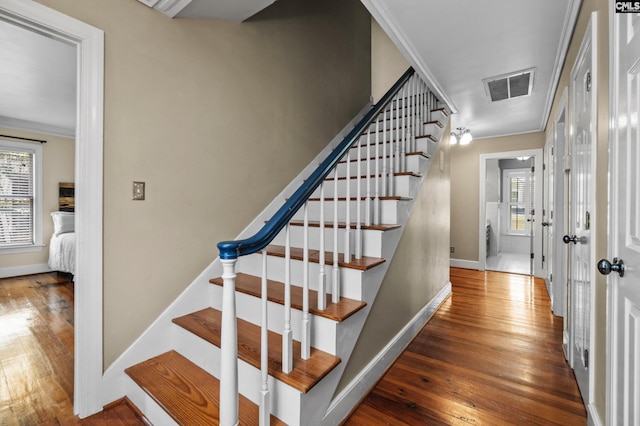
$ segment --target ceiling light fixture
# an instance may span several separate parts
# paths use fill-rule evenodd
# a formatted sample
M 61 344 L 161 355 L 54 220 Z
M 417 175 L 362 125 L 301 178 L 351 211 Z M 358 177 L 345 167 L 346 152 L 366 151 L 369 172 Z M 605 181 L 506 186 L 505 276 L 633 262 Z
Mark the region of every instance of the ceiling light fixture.
M 470 143 L 473 139 L 470 130 L 464 127 L 458 127 L 457 130 L 459 132 L 452 132 L 451 135 L 452 136 L 451 145 L 459 143 L 461 145 L 466 145 Z

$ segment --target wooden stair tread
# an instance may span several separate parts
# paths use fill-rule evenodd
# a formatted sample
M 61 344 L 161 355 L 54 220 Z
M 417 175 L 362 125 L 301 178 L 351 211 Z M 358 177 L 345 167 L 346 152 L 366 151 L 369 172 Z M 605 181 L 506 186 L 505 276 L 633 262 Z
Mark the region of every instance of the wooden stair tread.
M 215 425 L 219 424 L 219 380 L 177 352 L 172 350 L 126 369 L 125 372 L 173 418 L 179 425 L 201 425 L 208 424 Z M 240 394 L 239 399 L 239 423 L 245 425 L 258 425 L 259 408 Z M 285 424 L 275 417 L 271 415 L 271 424 Z
M 379 196 L 380 201 L 387 200 L 406 201 L 410 201 L 414 198 L 410 197 L 400 196 Z M 324 200 L 326 201 L 333 202 L 335 198 L 331 197 L 325 197 Z M 321 198 L 309 198 L 308 201 L 318 202 Z M 346 201 L 346 197 L 338 197 L 338 201 Z M 350 197 L 350 201 L 356 201 L 359 199 L 356 197 Z M 366 197 L 359 198 L 364 201 Z
M 363 256 L 361 259 L 357 260 L 354 258 L 351 263 L 345 263 L 339 260 L 338 265 L 342 267 L 364 271 L 368 270 L 385 262 L 385 259 L 381 258 L 367 257 Z M 285 257 L 285 247 L 277 245 L 269 245 L 267 248 L 267 254 L 272 256 Z M 291 247 L 290 251 L 291 259 L 298 260 L 303 260 L 303 248 Z M 313 263 L 319 263 L 319 250 L 309 250 L 309 261 Z M 325 252 L 325 265 L 333 265 L 333 252 Z
M 402 226 L 398 224 L 389 224 L 371 225 L 367 225 L 361 224 L 361 229 L 366 230 L 372 230 L 385 231 L 399 228 Z M 320 221 L 308 221 L 309 227 L 318 228 L 320 225 Z M 290 225 L 295 226 L 304 226 L 304 221 L 299 221 L 295 220 L 290 222 Z M 333 228 L 334 222 L 332 221 L 325 221 L 325 228 Z M 338 228 L 346 229 L 346 222 L 338 222 Z M 355 230 L 356 226 L 355 221 L 350 224 L 350 229 Z
M 431 121 L 427 121 L 422 124 L 426 124 L 425 125 L 433 124 L 441 128 L 443 128 L 445 127 L 443 123 L 438 120 L 433 120 Z
M 327 318 L 340 323 L 364 307 L 366 303 L 361 301 L 345 298 L 341 298 L 338 303 L 332 303 L 330 294 L 326 295 L 326 310 L 318 310 L 317 306 L 318 292 L 314 290 L 309 290 L 309 312 L 315 315 Z M 259 298 L 262 298 L 261 285 L 261 277 L 241 273 L 237 273 L 236 280 L 236 290 L 243 293 Z M 268 301 L 284 305 L 284 284 L 280 282 L 268 279 L 267 284 Z M 291 286 L 291 305 L 293 309 L 302 310 L 303 306 L 303 292 L 302 287 L 296 286 Z M 223 281 L 220 276 L 209 281 L 213 284 L 223 286 Z
M 269 343 L 268 366 L 269 374 L 301 392 L 306 393 L 335 367 L 340 363 L 340 358 L 311 347 L 311 357 L 307 360 L 301 359 L 301 343 L 293 340 L 293 369 L 289 374 L 282 372 L 282 336 L 274 332 L 269 331 L 268 336 Z M 221 319 L 221 311 L 211 308 L 204 309 L 172 320 L 177 324 L 216 346 L 220 347 Z M 237 322 L 238 332 L 238 358 L 257 368 L 260 369 L 260 348 L 261 332 L 260 327 L 238 318 Z
M 394 176 L 405 176 L 418 177 L 422 177 L 422 173 L 412 172 L 394 172 Z M 324 180 L 327 181 L 332 181 L 336 179 L 333 177 L 328 177 Z M 341 176 L 337 179 L 340 180 L 345 180 L 346 178 L 347 177 Z M 368 176 L 364 175 L 360 177 L 365 180 Z M 358 176 L 351 176 L 350 178 L 355 180 Z M 371 178 L 375 178 L 375 173 L 374 175 L 370 175 Z M 380 173 L 379 176 L 383 176 Z

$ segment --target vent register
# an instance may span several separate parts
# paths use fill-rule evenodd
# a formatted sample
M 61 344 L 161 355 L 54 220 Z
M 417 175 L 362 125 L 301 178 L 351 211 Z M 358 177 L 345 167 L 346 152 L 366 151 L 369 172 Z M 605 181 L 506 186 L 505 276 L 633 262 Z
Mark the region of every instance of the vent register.
M 490 102 L 494 102 L 513 98 L 517 97 L 530 95 L 532 91 L 535 71 L 534 68 L 488 78 L 483 80 L 485 91 Z

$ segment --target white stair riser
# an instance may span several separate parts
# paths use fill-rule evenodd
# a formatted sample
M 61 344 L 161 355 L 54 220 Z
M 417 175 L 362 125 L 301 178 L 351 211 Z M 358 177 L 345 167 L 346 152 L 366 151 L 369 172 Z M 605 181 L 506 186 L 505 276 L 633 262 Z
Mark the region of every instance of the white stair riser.
M 439 140 L 443 135 L 445 127 L 444 124 L 442 127 L 434 123 L 428 123 L 430 124 L 425 124 L 425 134 L 429 134 L 434 136 Z
M 347 268 L 339 268 L 339 272 L 341 287 L 341 296 L 357 300 L 361 300 L 362 294 L 362 284 L 368 271 L 363 271 Z M 285 259 L 277 256 L 268 256 L 267 265 L 269 279 L 282 282 L 285 282 Z M 261 255 L 249 255 L 242 258 L 238 263 L 237 271 L 257 276 L 261 276 Z M 291 259 L 291 285 L 302 286 L 303 282 L 303 262 Z M 318 263 L 309 263 L 309 285 L 310 289 L 317 290 L 318 286 L 320 267 Z M 333 265 L 325 265 L 325 273 L 327 293 L 331 293 Z
M 420 183 L 420 177 L 404 175 L 394 177 L 395 196 L 410 197 L 413 189 Z M 346 187 L 347 183 L 346 179 L 338 179 L 338 197 L 346 197 Z M 329 180 L 325 182 L 325 197 L 334 197 L 334 181 Z M 351 179 L 349 183 L 350 187 L 350 196 L 356 196 L 357 179 Z M 366 197 L 366 179 L 361 179 L 361 194 Z M 375 196 L 375 179 L 371 179 L 371 196 Z M 317 189 L 312 196 L 312 198 L 319 198 L 319 189 Z M 384 193 L 381 188 L 378 192 L 381 197 Z M 379 178 L 380 182 L 382 186 L 382 178 Z
M 311 335 L 312 337 L 311 346 L 336 356 L 336 344 L 337 322 L 327 318 L 311 314 Z M 237 317 L 257 325 L 261 325 L 261 299 L 244 293 L 236 292 Z M 278 303 L 268 302 L 268 329 L 278 334 L 283 334 L 284 324 L 284 306 Z M 293 340 L 302 341 L 302 310 L 291 309 L 291 325 Z M 214 301 L 211 306 L 218 310 L 222 310 L 222 287 L 215 285 Z
M 372 230 L 361 230 L 362 240 L 363 256 L 374 257 L 382 257 L 382 244 L 384 231 Z M 291 245 L 297 247 L 303 247 L 304 232 L 304 228 L 300 226 L 292 226 L 290 234 Z M 320 235 L 319 228 L 309 228 L 309 250 L 320 250 Z M 325 228 L 325 251 L 333 251 L 334 234 L 333 229 L 329 228 Z M 346 230 L 342 227 L 338 233 L 338 246 L 341 253 L 344 251 L 344 241 Z M 357 235 L 355 228 L 350 230 L 350 243 L 352 254 L 355 254 L 356 239 Z M 273 240 L 273 244 L 284 245 L 286 240 L 283 232 Z
M 398 212 L 402 203 L 406 204 L 406 201 L 398 200 L 380 200 L 381 210 L 381 224 L 398 224 Z M 308 213 L 309 221 L 319 221 L 320 217 L 320 201 L 310 201 L 308 204 Z M 325 224 L 329 224 L 333 223 L 334 215 L 334 200 L 324 200 L 324 214 Z M 358 217 L 357 215 L 358 205 L 357 199 L 349 201 L 350 221 L 354 227 Z M 346 201 L 338 201 L 338 220 L 344 222 L 347 216 Z M 367 208 L 367 202 L 372 205 L 373 201 L 360 200 L 360 223 L 365 224 Z M 294 220 L 303 221 L 304 215 L 302 208 L 294 216 Z
M 400 164 L 401 158 L 396 156 L 394 151 L 393 166 L 395 172 L 402 171 L 420 172 L 420 165 L 419 160 L 414 160 L 413 157 L 422 157 L 419 155 L 405 155 L 405 162 L 404 167 Z M 376 165 L 375 157 L 372 154 L 370 162 L 362 157 L 360 167 L 360 176 L 367 176 L 367 166 L 369 166 L 369 175 L 375 175 Z M 432 155 L 438 145 L 425 139 L 421 139 L 415 142 L 418 146 L 417 151 Z M 387 173 L 391 170 L 391 163 L 392 159 L 387 151 L 387 156 L 385 159 L 379 158 L 377 166 L 380 174 L 386 166 Z M 349 161 L 350 178 L 356 179 L 358 174 L 358 165 L 357 161 Z M 340 162 L 337 167 L 339 177 L 345 177 L 347 173 L 347 162 Z M 400 165 L 400 171 L 396 169 L 396 164 Z M 328 177 L 334 177 L 332 172 Z M 382 156 L 382 151 L 379 155 Z

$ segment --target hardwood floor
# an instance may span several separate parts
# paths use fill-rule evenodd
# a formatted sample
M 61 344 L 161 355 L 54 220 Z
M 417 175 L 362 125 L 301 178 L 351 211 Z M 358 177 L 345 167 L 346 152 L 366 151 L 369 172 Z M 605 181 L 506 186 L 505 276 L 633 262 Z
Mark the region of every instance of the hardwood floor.
M 118 401 L 102 412 L 81 421 L 73 415 L 73 360 L 74 340 L 73 327 L 74 285 L 67 276 L 55 272 L 21 277 L 0 279 L 0 426 L 51 425 L 145 425 L 126 401 Z
M 347 421 L 346 425 L 477 425 L 536 424 L 586 425 L 586 415 L 573 373 L 565 361 L 561 347 L 562 319 L 552 316 L 543 282 L 523 275 L 476 271 L 451 268 L 453 292 L 393 366 Z M 0 425 L 146 425 L 126 401 L 118 401 L 102 412 L 82 421 L 73 415 L 73 283 L 63 276 L 53 273 L 14 278 L 0 279 Z
M 562 319 L 551 314 L 549 300 L 543 281 L 526 276 L 494 272 L 483 272 L 451 268 L 452 294 L 345 423 L 349 425 L 452 425 L 552 425 L 586 425 L 586 414 L 572 370 L 565 361 L 562 350 Z

